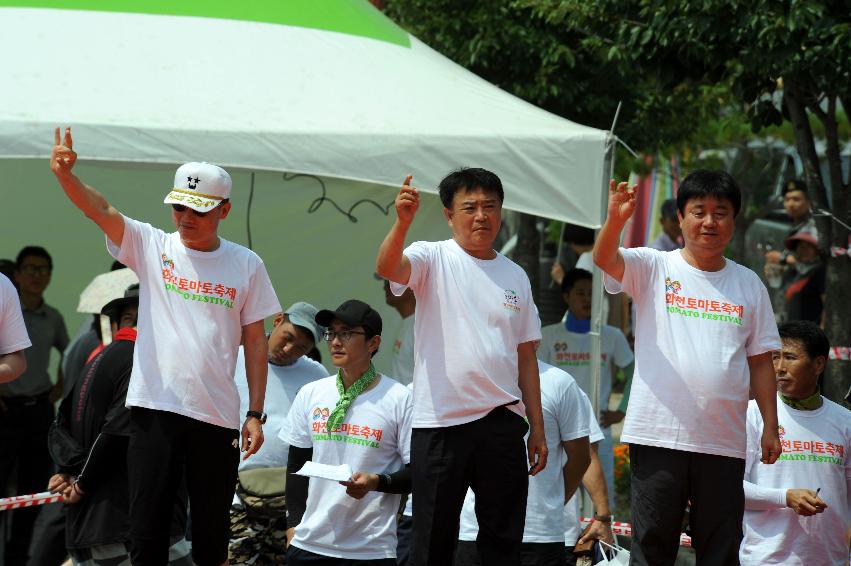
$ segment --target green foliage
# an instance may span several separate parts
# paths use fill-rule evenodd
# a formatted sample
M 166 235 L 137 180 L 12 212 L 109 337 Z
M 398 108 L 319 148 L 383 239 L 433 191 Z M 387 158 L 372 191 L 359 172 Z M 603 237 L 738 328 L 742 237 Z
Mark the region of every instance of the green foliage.
M 540 107 L 571 120 L 600 129 L 610 129 L 618 102 L 624 103 L 615 132 L 637 150 L 652 153 L 687 138 L 695 132 L 701 122 L 714 116 L 724 99 L 723 87 L 707 86 L 664 89 L 653 80 L 648 80 L 640 70 L 627 68 L 611 41 L 603 40 L 564 25 L 563 21 L 546 17 L 535 2 L 482 0 L 387 0 L 386 14 L 420 39 L 456 62 L 504 89 Z
M 847 99 L 851 86 L 851 9 L 847 1 L 757 0 L 644 0 L 633 2 L 614 0 L 519 0 L 519 4 L 550 23 L 587 35 L 581 44 L 589 46 L 609 45 L 608 59 L 619 62 L 623 73 L 640 69 L 645 85 L 654 85 L 660 92 L 683 93 L 693 90 L 729 87 L 730 98 L 720 106 L 743 112 L 754 133 L 782 126 L 787 115 L 781 103 L 784 84 L 793 83 L 803 91 L 807 107 L 817 114 L 827 99 Z

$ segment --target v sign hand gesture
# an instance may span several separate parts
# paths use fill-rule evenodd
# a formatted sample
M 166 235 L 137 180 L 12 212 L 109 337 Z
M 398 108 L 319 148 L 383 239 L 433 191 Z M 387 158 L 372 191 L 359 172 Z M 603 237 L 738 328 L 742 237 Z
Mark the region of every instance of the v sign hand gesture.
M 629 188 L 627 182 L 621 182 L 616 185 L 615 181 L 611 179 L 609 187 L 609 193 L 608 215 L 609 219 L 622 225 L 631 217 L 635 210 L 637 202 L 636 200 L 638 187 L 636 184 Z
M 55 175 L 59 176 L 70 172 L 76 161 L 77 155 L 73 150 L 73 143 L 70 126 L 65 129 L 64 139 L 60 139 L 60 128 L 56 127 L 55 132 L 54 146 L 53 148 L 50 162 L 50 166 Z

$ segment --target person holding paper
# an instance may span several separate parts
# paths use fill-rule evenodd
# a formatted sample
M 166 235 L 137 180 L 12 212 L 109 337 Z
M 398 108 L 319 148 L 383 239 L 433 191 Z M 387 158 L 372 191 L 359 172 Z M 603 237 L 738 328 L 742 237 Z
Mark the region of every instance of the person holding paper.
M 287 564 L 291 566 L 309 565 L 396 566 L 396 516 L 401 494 L 410 492 L 409 469 L 412 407 L 410 390 L 395 380 L 377 372 L 371 361 L 381 343 L 382 320 L 379 314 L 367 304 L 358 300 L 347 300 L 335 310 L 320 310 L 315 317 L 317 323 L 328 328 L 324 335 L 334 365 L 339 368 L 338 374 L 304 385 L 295 398 L 280 434 L 280 439 L 290 445 L 287 472 Z M 348 481 L 329 480 L 346 467 L 354 471 Z M 325 466 L 306 466 L 310 462 Z

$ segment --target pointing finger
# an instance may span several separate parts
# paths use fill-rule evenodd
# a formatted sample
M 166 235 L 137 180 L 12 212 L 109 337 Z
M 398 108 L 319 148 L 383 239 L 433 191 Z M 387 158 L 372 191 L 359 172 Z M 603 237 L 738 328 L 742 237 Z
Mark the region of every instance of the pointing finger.
M 410 183 L 412 179 L 412 175 L 410 174 L 409 173 L 406 177 L 404 183 L 403 181 L 403 186 L 410 186 Z
M 70 149 L 72 149 L 73 145 L 71 133 L 71 128 L 67 127 L 65 131 L 64 141 L 64 145 Z

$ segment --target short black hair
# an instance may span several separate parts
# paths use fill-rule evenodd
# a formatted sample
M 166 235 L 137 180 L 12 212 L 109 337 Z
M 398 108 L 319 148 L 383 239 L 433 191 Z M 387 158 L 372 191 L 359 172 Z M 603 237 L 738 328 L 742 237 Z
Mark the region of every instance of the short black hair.
M 809 197 L 807 184 L 802 180 L 800 179 L 793 179 L 786 183 L 781 190 L 781 194 L 784 198 L 787 193 L 797 191 L 802 191 L 808 199 Z
M 782 323 L 778 328 L 781 339 L 794 340 L 800 342 L 809 357 L 812 359 L 822 356 L 829 359 L 829 354 L 830 346 L 828 337 L 822 329 L 815 323 L 811 321 L 798 320 Z
M 364 335 L 365 341 L 368 341 L 375 336 L 381 336 L 370 328 L 362 325 L 364 331 Z M 379 347 L 371 354 L 371 358 L 374 358 L 379 351 L 380 347 Z
M 662 218 L 666 218 L 674 220 L 677 220 L 677 204 L 676 199 L 668 199 L 663 202 L 660 208 L 660 214 Z
M 684 216 L 686 203 L 692 199 L 697 198 L 712 197 L 719 200 L 727 199 L 732 203 L 734 211 L 734 217 L 738 215 L 741 207 L 741 191 L 735 179 L 728 173 L 722 170 L 701 170 L 694 171 L 687 176 L 680 185 L 676 199 L 677 207 L 680 213 Z
M 483 191 L 495 193 L 498 197 L 501 204 L 504 200 L 504 191 L 501 181 L 497 175 L 492 172 L 482 168 L 466 168 L 462 167 L 452 172 L 442 179 L 438 187 L 439 195 L 444 208 L 451 209 L 455 194 L 459 191 L 469 191 L 481 188 Z
M 567 223 L 564 228 L 563 242 L 571 243 L 582 246 L 593 245 L 595 240 L 595 232 L 593 229 L 573 224 Z
M 21 249 L 16 258 L 16 268 L 19 269 L 22 267 L 24 259 L 28 257 L 40 257 L 45 259 L 48 261 L 48 265 L 51 270 L 53 266 L 52 262 L 52 258 L 45 248 L 38 246 L 27 246 Z
M 578 282 L 584 280 L 592 280 L 593 278 L 592 273 L 584 269 L 578 268 L 573 268 L 565 273 L 561 285 L 561 290 L 562 294 L 566 294 L 570 292 L 576 284 Z

